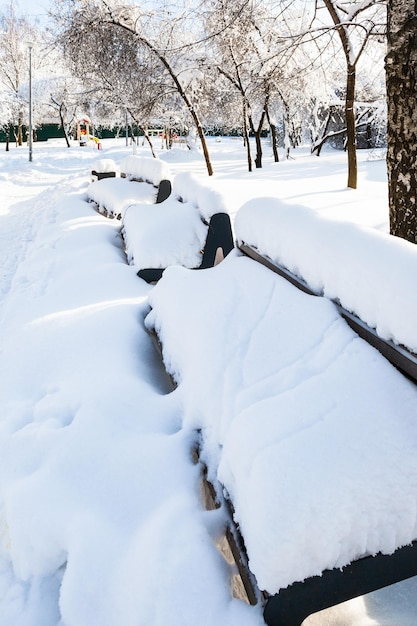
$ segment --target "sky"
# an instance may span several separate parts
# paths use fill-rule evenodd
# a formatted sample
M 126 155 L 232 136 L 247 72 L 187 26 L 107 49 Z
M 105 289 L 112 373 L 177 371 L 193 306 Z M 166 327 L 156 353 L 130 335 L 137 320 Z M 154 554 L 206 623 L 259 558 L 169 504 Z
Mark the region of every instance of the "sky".
M 15 10 L 22 14 L 27 16 L 31 19 L 43 18 L 46 17 L 47 13 L 48 6 L 51 4 L 49 0 L 17 0 L 16 2 L 13 0 Z M 1 11 L 5 11 L 10 4 L 10 1 L 5 0 L 0 0 L 0 7 Z

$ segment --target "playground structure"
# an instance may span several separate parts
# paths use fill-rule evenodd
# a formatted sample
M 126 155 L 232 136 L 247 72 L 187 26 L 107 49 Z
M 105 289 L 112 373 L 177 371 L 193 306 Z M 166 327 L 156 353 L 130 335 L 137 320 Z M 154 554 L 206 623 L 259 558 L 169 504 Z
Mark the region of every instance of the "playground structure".
M 88 142 L 92 141 L 96 144 L 98 149 L 101 150 L 101 143 L 99 138 L 95 136 L 90 134 L 90 123 L 89 119 L 85 117 L 77 121 L 77 140 L 80 146 L 87 146 Z

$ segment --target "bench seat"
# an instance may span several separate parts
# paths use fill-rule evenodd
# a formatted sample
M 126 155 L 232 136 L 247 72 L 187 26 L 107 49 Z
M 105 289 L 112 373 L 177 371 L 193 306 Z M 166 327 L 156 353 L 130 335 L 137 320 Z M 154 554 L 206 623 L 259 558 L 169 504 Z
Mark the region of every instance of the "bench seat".
M 198 267 L 201 262 L 201 253 L 207 233 L 207 227 L 203 222 L 198 211 L 189 203 L 181 203 L 174 197 L 170 197 L 164 202 L 150 207 L 144 204 L 133 204 L 123 214 L 123 232 L 128 260 L 138 271 L 144 268 L 163 268 L 177 264 L 192 268 Z
M 134 204 L 140 203 L 149 205 L 155 202 L 157 191 L 153 185 L 145 182 L 141 183 L 133 182 L 120 178 L 104 178 L 90 184 L 87 189 L 87 196 L 89 200 L 97 205 L 98 211 L 109 217 L 121 219 L 128 207 Z
M 234 508 L 235 520 L 244 538 L 250 566 L 260 589 L 275 598 L 294 583 L 323 578 L 324 571 L 338 571 L 370 555 L 391 555 L 417 538 L 417 389 L 347 325 L 331 301 L 306 294 L 256 262 L 233 252 L 215 269 L 198 274 L 178 267 L 168 269 L 150 295 L 151 311 L 147 319 L 148 328 L 154 329 L 161 341 L 166 368 L 177 383 L 184 409 L 184 426 L 201 431 L 201 457 L 207 466 L 209 479 L 222 485 Z M 297 607 L 297 590 L 290 600 L 299 616 L 285 621 L 266 611 L 268 624 L 299 625 L 306 615 Z M 359 585 L 355 595 L 371 590 Z M 327 607 L 339 600 L 330 595 Z M 417 573 L 413 567 L 404 577 Z
M 123 235 L 129 263 L 135 267 L 139 276 L 149 283 L 158 282 L 165 268 L 174 265 L 179 265 L 192 269 L 203 269 L 212 266 L 224 258 L 234 247 L 231 223 L 222 196 L 205 181 L 187 173 L 176 175 L 173 184 L 172 194 L 164 201 L 154 206 L 150 210 L 148 205 L 137 204 L 130 206 L 123 216 Z

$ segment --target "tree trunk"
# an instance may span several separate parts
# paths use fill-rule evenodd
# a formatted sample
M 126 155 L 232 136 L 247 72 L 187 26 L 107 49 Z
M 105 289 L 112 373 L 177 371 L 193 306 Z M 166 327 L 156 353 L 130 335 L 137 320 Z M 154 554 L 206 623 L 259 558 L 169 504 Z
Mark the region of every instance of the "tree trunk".
M 141 127 L 143 131 L 143 137 L 142 146 L 145 142 L 145 140 L 147 141 L 153 157 L 155 159 L 159 158 L 158 157 L 153 146 L 153 144 L 150 137 L 149 136 L 148 129 L 143 127 Z M 136 124 L 138 124 L 138 121 L 134 118 L 132 119 L 135 119 Z
M 110 10 L 109 14 L 111 23 L 117 27 L 127 31 L 135 35 L 138 41 L 151 51 L 165 68 L 169 74 L 177 90 L 192 118 L 197 130 L 198 135 L 200 139 L 207 170 L 209 176 L 213 176 L 213 169 L 203 129 L 199 117 L 181 83 L 178 76 L 170 64 L 163 52 L 156 47 L 145 37 L 136 32 L 135 28 L 121 22 L 114 18 Z
M 209 153 L 203 129 L 198 117 L 195 113 L 193 108 L 191 112 L 195 124 L 197 128 L 197 130 L 201 143 L 208 173 L 209 177 L 213 175 L 213 170 Z
M 256 151 L 254 162 L 255 162 L 255 167 L 257 168 L 261 168 L 262 166 L 262 147 L 259 138 L 258 134 L 254 126 L 251 116 L 249 116 L 249 123 L 250 129 L 253 134 L 255 139 Z
M 67 147 L 69 148 L 71 147 L 70 142 L 66 125 L 64 125 L 63 128 L 64 135 Z
M 274 160 L 274 162 L 279 162 L 279 156 L 277 144 L 277 137 L 276 126 L 271 120 L 268 107 L 266 107 L 265 110 L 268 124 L 270 128 L 271 134 L 271 142 Z
M 346 60 L 347 70 L 345 112 L 347 131 L 347 140 L 346 144 L 348 155 L 348 178 L 347 187 L 357 189 L 357 165 L 356 142 L 355 115 L 354 107 L 355 95 L 356 73 L 356 65 L 371 31 L 369 31 L 359 51 L 354 59 L 352 53 L 352 43 L 349 38 L 347 27 L 340 18 L 338 11 L 341 10 L 333 0 L 324 0 L 324 4 L 328 10 L 340 37 Z M 366 7 L 367 3 L 363 3 L 362 8 L 359 6 L 357 10 L 358 14 Z
M 319 158 L 323 146 L 328 137 L 327 132 L 329 127 L 333 112 L 333 107 L 334 106 L 330 105 L 321 139 L 317 143 L 317 138 L 312 145 L 311 152 L 313 155 L 315 151 Z
M 17 139 L 17 143 L 18 147 L 23 145 L 23 113 L 19 111 L 18 120 L 18 124 Z
M 265 118 L 265 109 L 262 113 L 257 129 L 255 129 L 252 117 L 249 116 L 250 127 L 255 137 L 256 148 L 256 152 L 255 163 L 256 168 L 262 168 L 262 148 L 261 135 Z
M 246 101 L 243 97 L 243 127 L 244 141 L 246 146 L 248 165 L 248 171 L 252 173 L 252 161 L 250 145 L 249 136 L 247 125 L 247 114 Z
M 59 114 L 61 126 L 63 130 L 66 143 L 67 147 L 70 148 L 70 143 L 68 135 L 67 126 L 65 123 L 64 116 L 64 106 L 62 103 L 59 109 Z
M 283 122 L 284 142 L 284 146 L 286 159 L 289 159 L 290 153 L 291 144 L 290 139 L 290 114 L 289 107 L 286 101 L 280 92 L 279 95 L 283 105 Z
M 261 132 L 258 128 L 255 132 L 256 153 L 255 162 L 255 167 L 258 168 L 262 168 L 262 147 L 260 134 Z
M 184 102 L 194 122 L 201 144 L 208 174 L 209 176 L 213 176 L 213 170 L 205 136 L 198 114 L 181 84 L 178 77 L 163 54 L 158 51 L 144 38 L 139 38 L 157 57 L 168 71 L 177 89 L 180 96 Z
M 354 107 L 356 74 L 355 67 L 348 64 L 347 73 L 346 98 L 345 105 L 345 112 L 347 132 L 348 173 L 348 179 L 347 186 L 353 189 L 357 189 L 357 168 L 356 137 L 355 111 Z
M 388 44 L 386 62 L 386 71 L 388 110 L 388 120 L 387 137 L 388 143 L 387 158 L 390 229 L 390 233 L 417 244 L 417 203 L 416 199 L 417 189 L 417 116 L 416 99 L 417 59 L 417 22 L 415 0 L 388 0 Z
M 149 136 L 147 129 L 143 129 L 144 131 L 144 137 L 148 143 L 149 146 L 152 154 L 153 158 L 157 158 L 157 155 L 154 149 L 153 143 L 152 142 Z

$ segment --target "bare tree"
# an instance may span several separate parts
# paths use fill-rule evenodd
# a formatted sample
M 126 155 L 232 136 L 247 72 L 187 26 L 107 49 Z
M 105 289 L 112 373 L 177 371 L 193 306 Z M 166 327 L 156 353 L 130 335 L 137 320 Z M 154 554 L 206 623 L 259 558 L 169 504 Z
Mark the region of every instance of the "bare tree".
M 114 42 L 108 49 L 114 52 L 113 56 L 108 55 L 108 68 L 102 60 L 98 67 L 105 86 L 110 90 L 116 91 L 115 86 L 126 80 L 126 73 L 136 76 L 136 99 L 143 98 L 143 85 L 149 97 L 147 102 L 148 106 L 155 106 L 168 92 L 176 91 L 195 125 L 202 147 L 208 173 L 212 175 L 213 171 L 201 121 L 196 104 L 189 89 L 192 67 L 176 48 L 176 30 L 183 28 L 181 18 L 164 20 L 162 15 L 158 14 L 158 27 L 156 31 L 151 15 L 141 11 L 138 5 L 112 6 L 104 0 L 97 2 L 92 0 L 69 2 L 61 0 L 58 7 L 66 7 L 67 11 L 63 19 L 62 11 L 57 12 L 56 19 L 61 22 L 62 28 L 61 40 L 65 42 L 71 54 L 76 57 L 76 49 L 86 50 L 86 40 L 90 42 L 90 49 L 100 47 L 99 54 L 106 56 L 105 49 L 100 43 L 108 44 Z M 126 88 L 121 88 L 120 92 L 126 95 Z M 116 72 L 110 73 L 112 67 Z
M 14 103 L 13 107 L 15 118 L 13 122 L 17 122 L 17 132 L 15 137 L 17 145 L 23 145 L 23 131 L 24 113 L 26 102 L 21 90 L 23 84 L 27 81 L 28 73 L 28 49 L 27 42 L 36 37 L 34 30 L 26 18 L 17 15 L 12 0 L 5 12 L 0 15 L 0 82 Z
M 386 61 L 387 93 L 388 101 L 388 142 L 387 159 L 389 191 L 390 232 L 417 244 L 417 110 L 416 106 L 417 44 L 417 22 L 415 0 L 388 0 L 388 47 Z
M 145 129 L 159 102 L 166 96 L 167 88 L 160 65 L 147 50 L 140 49 L 133 35 L 120 30 L 104 20 L 96 22 L 93 27 L 89 27 L 88 16 L 80 13 L 72 17 L 58 41 L 64 48 L 72 77 L 71 85 L 66 80 L 60 91 L 59 84 L 54 85 L 54 94 L 55 106 L 65 105 L 61 111 L 77 108 L 82 108 L 94 118 L 98 115 L 108 118 L 111 111 L 124 127 L 127 112 L 138 126 Z
M 276 93 L 282 66 L 282 58 L 278 59 L 276 31 L 276 19 L 261 3 L 217 0 L 210 8 L 206 21 L 207 32 L 213 39 L 215 61 L 213 63 L 220 75 L 226 79 L 233 90 L 240 96 L 243 134 L 247 152 L 248 168 L 252 172 L 252 159 L 249 138 L 249 129 L 255 138 L 256 149 L 255 164 L 257 168 L 262 167 L 262 151 L 261 134 L 266 124 L 272 120 L 269 107 L 271 100 Z M 278 159 L 275 143 L 275 161 Z
M 346 62 L 346 84 L 345 107 L 348 162 L 348 177 L 347 186 L 356 189 L 357 185 L 356 125 L 355 120 L 355 101 L 356 71 L 358 62 L 371 35 L 381 32 L 382 18 L 380 10 L 382 4 L 380 0 L 365 0 L 361 2 L 342 2 L 338 0 L 323 0 L 333 22 L 340 39 Z
M 63 131 L 67 147 L 71 148 L 70 139 L 71 130 L 76 119 L 77 108 L 79 103 L 77 101 L 71 93 L 71 90 L 66 79 L 62 78 L 61 80 L 56 81 L 54 85 L 50 85 L 50 107 L 57 112 L 59 117 L 60 125 Z

